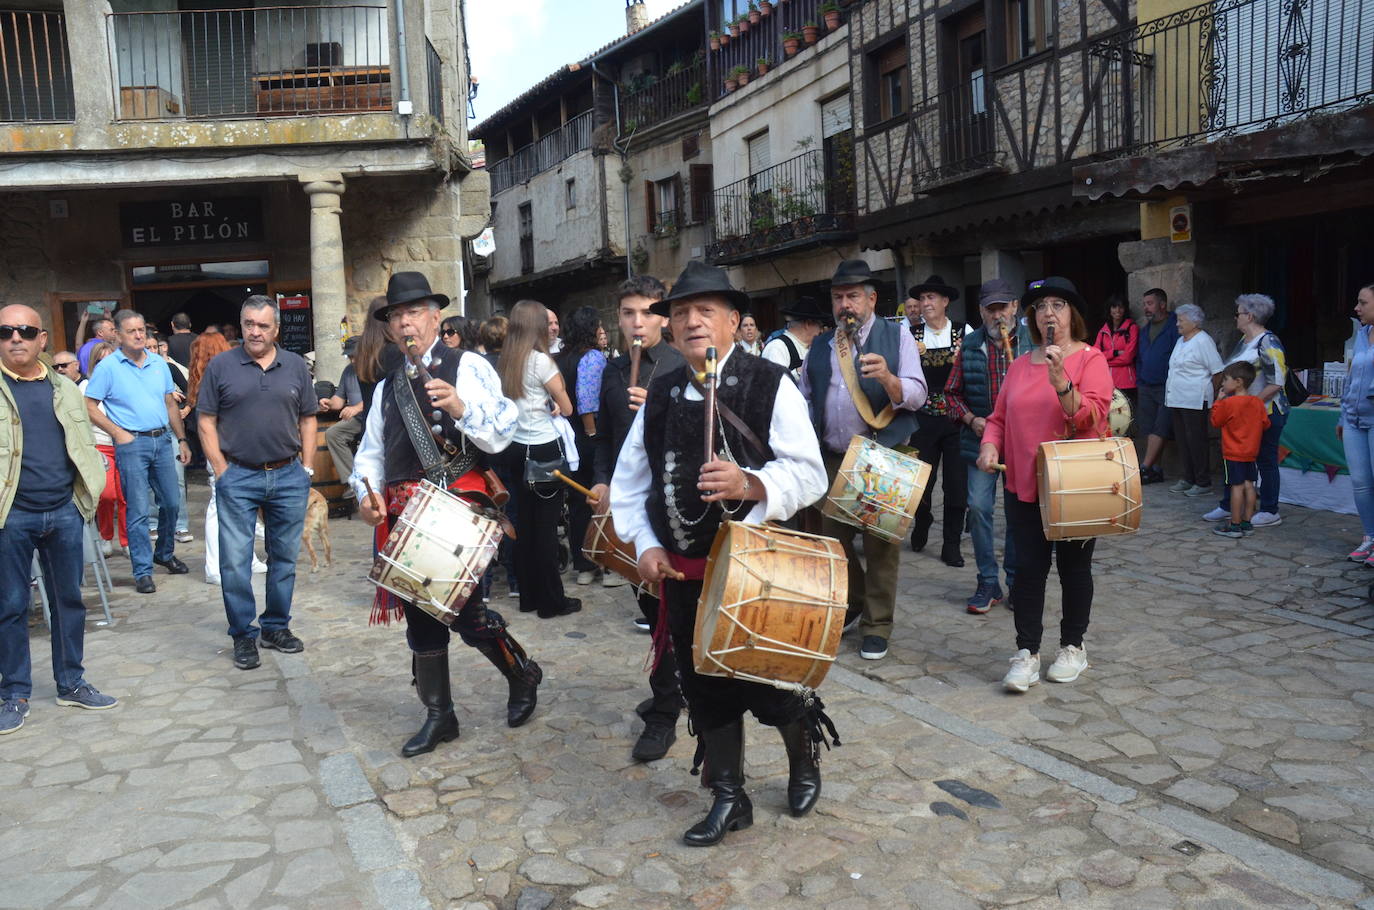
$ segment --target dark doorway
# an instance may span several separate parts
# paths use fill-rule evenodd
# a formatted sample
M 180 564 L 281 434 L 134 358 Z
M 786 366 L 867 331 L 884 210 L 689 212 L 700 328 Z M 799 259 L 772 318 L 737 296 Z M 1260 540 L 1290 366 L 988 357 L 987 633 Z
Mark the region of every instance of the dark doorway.
M 941 100 L 941 112 L 944 131 L 944 159 L 947 166 L 955 170 L 964 170 L 985 163 L 991 151 L 991 125 L 988 102 L 987 59 L 987 27 L 984 7 L 980 4 L 945 22 L 944 72 L 946 89 Z
M 139 290 L 134 293 L 134 307 L 144 315 L 146 321 L 164 335 L 170 333 L 170 319 L 176 312 L 186 312 L 191 318 L 193 331 L 198 333 L 211 324 L 220 325 L 226 323 L 238 325 L 241 303 L 250 293 L 245 286 L 212 288 L 161 290 Z M 251 294 L 267 294 L 266 284 L 252 287 Z
M 1029 280 L 1050 275 L 1066 277 L 1075 283 L 1086 304 L 1086 310 L 1083 315 L 1090 334 L 1089 342 L 1106 319 L 1106 299 L 1113 294 L 1125 295 L 1127 287 L 1127 275 L 1119 260 L 1118 249 L 1120 243 L 1138 238 L 1131 235 L 1115 235 L 1108 237 L 1100 237 L 1078 243 L 1046 248 L 1042 251 L 1044 276 L 1026 276 Z M 1134 316 L 1140 317 L 1139 300 L 1132 303 Z

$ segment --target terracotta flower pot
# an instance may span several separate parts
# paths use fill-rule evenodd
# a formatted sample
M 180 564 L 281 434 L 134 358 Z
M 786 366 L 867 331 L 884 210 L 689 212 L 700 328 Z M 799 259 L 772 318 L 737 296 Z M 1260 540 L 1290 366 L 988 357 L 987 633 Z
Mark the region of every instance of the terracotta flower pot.
M 790 57 L 797 53 L 800 47 L 800 41 L 797 39 L 785 39 L 783 42 L 783 48 L 786 55 Z
M 755 25 L 759 23 L 761 19 L 761 12 L 757 9 L 751 9 L 749 12 L 749 21 L 751 25 Z
M 741 36 L 749 31 L 750 23 L 747 18 L 740 21 L 738 24 Z
M 769 70 L 769 65 L 765 63 L 757 64 L 757 72 L 760 77 L 764 76 Z
M 724 79 L 724 87 L 727 92 L 733 92 L 737 90 L 739 86 L 738 80 L 731 78 Z
M 735 22 L 730 24 L 730 32 L 732 36 L 737 38 L 741 33 L 741 28 L 739 22 Z
M 804 42 L 808 45 L 813 45 L 817 43 L 819 36 L 819 27 L 815 26 L 804 26 L 802 30 Z
M 720 47 L 726 47 L 730 42 L 732 36 L 728 33 L 722 33 L 719 38 Z
M 825 26 L 828 31 L 833 31 L 839 27 L 841 17 L 839 11 L 827 11 L 824 15 L 824 20 Z
M 742 88 L 745 85 L 747 85 L 750 79 L 750 74 L 747 72 L 743 72 L 739 74 L 738 79 L 739 84 Z
M 772 0 L 760 0 L 759 5 L 759 13 L 764 17 L 771 15 L 773 8 Z
M 709 42 L 711 51 L 718 51 L 721 46 L 721 41 L 719 36 L 711 37 Z

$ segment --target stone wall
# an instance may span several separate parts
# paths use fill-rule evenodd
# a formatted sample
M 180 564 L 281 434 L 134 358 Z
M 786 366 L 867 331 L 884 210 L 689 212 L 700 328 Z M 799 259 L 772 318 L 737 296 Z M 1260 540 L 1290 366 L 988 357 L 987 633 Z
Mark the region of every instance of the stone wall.
M 529 202 L 532 211 L 534 244 L 534 272 L 540 272 L 592 254 L 601 249 L 608 238 L 603 236 L 603 208 L 608 202 L 601 189 L 599 172 L 608 157 L 585 150 L 534 176 L 526 183 L 512 186 L 492 198 L 496 250 L 493 256 L 491 280 L 497 282 L 521 276 L 519 206 Z M 576 181 L 576 207 L 566 206 L 566 182 L 569 178 Z M 620 182 L 615 177 L 615 197 L 620 208 Z M 618 235 L 623 239 L 623 226 Z

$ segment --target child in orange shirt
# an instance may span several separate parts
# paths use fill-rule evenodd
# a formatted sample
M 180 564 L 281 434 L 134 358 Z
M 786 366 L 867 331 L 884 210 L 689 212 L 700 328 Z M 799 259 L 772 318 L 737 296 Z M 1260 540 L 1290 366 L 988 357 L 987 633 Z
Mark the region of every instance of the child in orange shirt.
M 1248 391 L 1256 376 L 1256 369 L 1250 362 L 1238 361 L 1227 366 L 1222 374 L 1221 397 L 1211 409 L 1211 423 L 1222 430 L 1222 448 L 1225 483 L 1230 486 L 1231 504 L 1230 522 L 1212 529 L 1217 535 L 1238 538 L 1253 535 L 1251 519 L 1257 509 L 1257 495 L 1255 486 L 1258 476 L 1256 461 L 1263 432 L 1271 424 L 1264 403 Z

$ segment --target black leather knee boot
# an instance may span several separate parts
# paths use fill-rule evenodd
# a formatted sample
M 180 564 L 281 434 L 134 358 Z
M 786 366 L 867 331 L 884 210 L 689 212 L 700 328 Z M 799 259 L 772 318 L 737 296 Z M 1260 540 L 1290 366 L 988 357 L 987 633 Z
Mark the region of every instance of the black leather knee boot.
M 745 829 L 753 825 L 752 804 L 744 789 L 743 757 L 744 735 L 742 719 L 731 724 L 701 733 L 704 744 L 705 760 L 704 775 L 706 783 L 714 793 L 714 803 L 706 816 L 683 835 L 684 843 L 689 846 L 710 846 L 719 843 L 728 831 Z
M 422 654 L 413 654 L 413 670 L 418 696 L 427 709 L 427 716 L 421 728 L 402 748 L 401 754 L 407 758 L 433 751 L 441 743 L 457 739 L 459 735 L 459 723 L 453 710 L 447 650 Z
M 816 803 L 821 791 L 821 780 L 817 749 L 804 720 L 799 719 L 778 728 L 786 748 L 789 764 L 788 803 L 793 817 L 800 817 L 809 813 Z
M 532 714 L 537 704 L 537 690 L 542 678 L 542 670 L 536 662 L 528 657 L 521 646 L 507 633 L 503 633 L 499 638 L 482 640 L 473 645 L 507 678 L 509 689 L 507 712 L 507 722 L 509 727 L 518 727 L 524 724 Z

